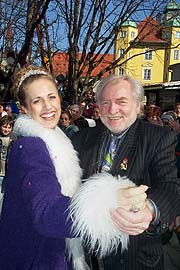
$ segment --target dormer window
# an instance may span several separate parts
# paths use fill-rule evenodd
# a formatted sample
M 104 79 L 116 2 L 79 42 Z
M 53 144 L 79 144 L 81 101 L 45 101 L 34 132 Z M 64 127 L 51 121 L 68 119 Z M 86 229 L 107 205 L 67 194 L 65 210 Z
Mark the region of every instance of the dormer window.
M 179 60 L 179 50 L 174 50 L 174 60 Z
M 131 39 L 134 39 L 135 37 L 135 32 L 133 31 L 131 31 Z
M 126 31 L 121 31 L 120 34 L 120 38 L 125 38 L 126 36 Z
M 180 39 L 180 31 L 176 31 L 175 36 L 175 38 Z
M 146 60 L 152 60 L 152 51 L 146 50 L 144 58 Z

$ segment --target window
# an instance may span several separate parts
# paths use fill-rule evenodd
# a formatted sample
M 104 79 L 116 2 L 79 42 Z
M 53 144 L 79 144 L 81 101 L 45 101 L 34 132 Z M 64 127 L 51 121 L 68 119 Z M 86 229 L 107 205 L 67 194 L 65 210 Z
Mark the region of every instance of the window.
M 171 35 L 171 33 L 170 32 L 166 32 L 165 31 L 164 36 L 166 39 L 170 39 Z
M 143 80 L 151 80 L 151 69 L 144 69 L 143 72 Z
M 135 32 L 133 31 L 131 31 L 131 39 L 134 39 L 135 37 Z
M 179 50 L 174 50 L 174 60 L 179 60 Z
M 148 51 L 148 49 L 145 53 L 145 60 L 152 60 L 152 51 Z
M 121 31 L 120 33 L 120 37 L 123 38 L 127 37 L 126 36 L 126 31 Z
M 119 75 L 123 76 L 124 74 L 124 70 L 121 66 L 119 69 Z
M 119 57 L 123 56 L 124 58 L 125 49 L 121 49 L 123 48 L 119 49 Z
M 180 39 L 180 31 L 176 31 L 175 36 L 175 38 Z

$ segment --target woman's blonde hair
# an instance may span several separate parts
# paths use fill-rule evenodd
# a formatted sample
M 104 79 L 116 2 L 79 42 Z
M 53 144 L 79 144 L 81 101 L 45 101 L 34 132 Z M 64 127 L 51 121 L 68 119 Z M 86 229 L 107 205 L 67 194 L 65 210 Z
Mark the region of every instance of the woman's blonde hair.
M 56 81 L 54 77 L 44 68 L 43 67 L 39 67 L 32 65 L 30 65 L 30 66 L 22 68 L 21 68 L 15 73 L 14 80 L 14 87 L 15 93 L 19 101 L 22 106 L 26 106 L 25 97 L 25 90 L 26 90 L 28 85 L 34 81 L 39 79 L 42 78 L 46 78 L 53 82 L 56 87 L 57 87 Z

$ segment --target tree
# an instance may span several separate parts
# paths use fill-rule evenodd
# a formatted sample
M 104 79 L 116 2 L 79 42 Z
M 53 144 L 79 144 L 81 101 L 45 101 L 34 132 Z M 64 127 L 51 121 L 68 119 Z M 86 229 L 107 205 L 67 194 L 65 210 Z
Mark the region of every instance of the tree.
M 127 1 L 111 0 L 66 0 L 58 2 L 60 13 L 65 22 L 68 40 L 68 53 L 69 59 L 68 82 L 68 86 L 71 98 L 71 102 L 77 102 L 77 91 L 79 82 L 83 75 L 83 86 L 85 90 L 92 86 L 102 77 L 105 72 L 112 71 L 118 64 L 122 56 L 116 59 L 105 68 L 98 73 L 96 77 L 92 77 L 92 72 L 103 60 L 108 53 L 112 53 L 113 51 L 116 38 L 121 29 L 121 25 L 128 19 L 131 18 L 138 23 L 141 18 L 148 15 L 155 17 L 164 10 L 164 8 L 168 1 L 140 0 L 125 0 Z M 140 41 L 137 36 L 135 42 Z
M 14 72 L 18 64 L 21 66 L 32 63 L 33 56 L 36 55 L 36 51 L 33 49 L 37 48 L 36 44 L 37 44 L 36 40 L 35 33 L 40 25 L 41 21 L 45 19 L 45 16 L 49 6 L 50 0 L 40 0 L 42 1 L 34 0 L 24 0 L 26 1 L 18 0 L 11 1 L 0 1 L 0 17 L 1 25 L 0 30 L 1 52 L 1 58 L 7 57 L 8 52 L 14 53 L 15 60 L 12 67 L 6 71 L 8 72 L 3 73 L 3 69 L 1 69 L 1 76 L 7 78 L 7 82 L 5 86 L 5 90 L 1 99 L 9 99 L 13 98 L 12 84 L 12 80 Z M 43 44 L 38 45 L 38 51 L 42 51 Z M 8 32 L 12 33 L 10 38 Z
M 27 14 L 28 14 L 26 22 L 25 34 L 25 38 L 24 43 L 18 54 L 16 61 L 21 63 L 21 65 L 23 65 L 27 62 L 29 62 L 28 58 L 30 58 L 29 55 L 31 52 L 32 42 L 34 34 L 35 31 L 38 26 L 45 17 L 46 12 L 48 8 L 48 6 L 51 0 L 41 1 L 28 0 Z
M 122 56 L 110 63 L 95 76 L 93 76 L 93 71 L 104 59 L 107 54 L 112 53 L 113 55 L 115 41 L 123 23 L 128 19 L 131 18 L 137 23 L 148 15 L 155 18 L 163 12 L 165 6 L 170 0 L 127 0 L 123 1 L 115 0 L 14 0 L 10 1 L 4 0 L 0 0 L 0 34 L 1 56 L 9 49 L 7 42 L 7 33 L 11 26 L 13 35 L 10 40 L 12 44 L 10 49 L 13 49 L 16 56 L 13 71 L 14 71 L 19 62 L 21 66 L 26 64 L 37 63 L 49 68 L 53 73 L 52 62 L 53 53 L 61 50 L 67 52 L 69 64 L 68 75 L 68 90 L 71 103 L 77 102 L 77 96 L 78 86 L 83 80 L 83 90 L 85 91 L 92 86 L 107 72 L 113 72 L 114 68 L 118 66 Z M 139 36 L 133 42 L 140 42 Z M 125 53 L 133 46 L 132 42 L 130 46 Z

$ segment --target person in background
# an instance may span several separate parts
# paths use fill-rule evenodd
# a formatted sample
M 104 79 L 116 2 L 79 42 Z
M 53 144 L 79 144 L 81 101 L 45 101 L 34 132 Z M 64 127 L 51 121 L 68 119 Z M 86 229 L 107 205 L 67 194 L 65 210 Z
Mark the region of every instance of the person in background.
M 89 109 L 87 107 L 86 101 L 85 100 L 81 100 L 80 103 L 81 110 L 82 114 L 83 117 L 88 118 L 89 118 Z
M 92 119 L 96 119 L 95 120 L 100 118 L 100 113 L 99 106 L 96 104 L 95 103 L 92 110 L 91 117 Z
M 79 129 L 80 130 L 86 127 L 89 127 L 88 121 L 86 120 L 84 116 L 82 116 L 82 110 L 80 105 L 78 104 L 73 104 L 75 105 L 71 105 L 69 109 L 72 117 L 72 123 L 78 127 Z
M 146 121 L 147 121 L 151 123 L 156 125 L 163 126 L 163 124 L 161 118 L 162 113 L 161 108 L 155 105 L 151 105 L 147 108 L 146 113 L 146 119 L 145 117 Z
M 146 204 L 146 186 L 137 187 L 128 179 L 118 179 L 109 175 L 98 174 L 94 177 L 102 181 L 90 180 L 88 184 L 83 184 L 83 189 L 80 188 L 82 171 L 79 165 L 77 154 L 70 141 L 61 129 L 57 127 L 61 112 L 61 98 L 58 91 L 56 82 L 50 73 L 41 67 L 30 66 L 18 70 L 15 76 L 14 84 L 20 103 L 24 110 L 24 114 L 20 114 L 14 125 L 14 131 L 18 137 L 11 147 L 8 162 L 8 168 L 0 224 L 0 248 L 0 269 L 42 270 L 61 270 L 70 269 L 81 270 L 89 269 L 85 262 L 80 241 L 74 237 L 79 224 L 86 223 L 86 231 L 76 233 L 83 239 L 88 239 L 99 246 L 105 253 L 109 250 L 116 248 L 116 244 L 121 242 L 126 249 L 128 241 L 128 235 L 121 232 L 111 218 L 109 210 L 120 207 L 130 210 L 131 206 L 135 204 L 142 210 Z M 143 224 L 136 229 L 136 233 L 147 228 L 149 221 L 149 216 L 144 216 Z M 110 190 L 103 191 L 104 181 L 115 182 Z M 81 211 L 84 206 L 87 214 L 77 215 L 72 210 Z M 92 211 L 92 199 L 97 198 L 96 209 Z M 83 204 L 78 204 L 79 198 L 83 198 Z M 102 182 L 101 186 L 96 187 L 95 183 Z M 102 224 L 106 225 L 102 232 Z M 101 235 L 104 230 L 105 238 Z M 72 265 L 69 260 L 72 256 Z M 109 238 L 107 233 L 109 228 Z
M 144 97 L 144 93 L 142 85 L 136 80 L 128 76 L 111 75 L 101 80 L 96 89 L 96 100 L 100 109 L 100 117 L 103 125 L 85 129 L 75 134 L 72 139 L 75 150 L 79 153 L 80 163 L 83 170 L 83 177 L 86 179 L 95 173 L 100 173 L 105 172 L 115 176 L 127 176 L 137 185 L 145 184 L 149 187 L 147 194 L 147 204 L 141 211 L 136 205 L 132 205 L 133 213 L 120 208 L 116 210 L 112 211 L 112 218 L 119 228 L 130 235 L 130 243 L 127 250 L 122 250 L 122 244 L 117 248 L 116 252 L 111 252 L 110 254 L 103 257 L 101 262 L 104 270 L 164 270 L 162 245 L 161 242 L 161 234 L 167 230 L 173 219 L 177 216 L 180 211 L 180 182 L 177 178 L 177 174 L 175 154 L 176 140 L 176 134 L 170 130 L 157 125 L 152 124 L 138 118 Z M 144 223 L 144 216 L 149 216 L 149 220 L 148 229 L 142 229 L 140 233 L 135 230 Z M 103 187 L 108 189 L 111 184 L 111 180 Z M 80 199 L 80 203 L 84 203 Z
M 5 108 L 5 110 L 7 114 L 8 115 L 12 117 L 13 119 L 14 117 L 14 121 L 17 117 L 17 114 L 13 112 L 12 107 L 12 105 L 11 104 L 7 104 Z
M 176 103 L 175 110 L 175 114 L 176 112 L 178 122 L 180 123 L 180 103 L 178 103 L 180 102 Z
M 92 109 L 91 118 L 95 120 L 97 126 L 98 125 L 102 123 L 100 117 L 100 110 L 98 105 L 96 104 L 95 103 Z
M 4 106 L 2 102 L 0 102 L 0 118 L 4 116 L 5 115 L 7 115 L 7 113 L 4 109 Z
M 175 132 L 177 136 L 177 142 L 175 151 L 176 157 L 177 175 L 180 180 L 180 125 L 177 116 L 176 112 L 172 111 L 167 111 L 162 114 L 161 119 L 163 123 L 163 126 L 170 128 L 170 130 L 171 130 Z
M 163 123 L 163 126 L 167 126 L 171 128 L 175 131 L 176 131 L 177 135 L 179 133 L 178 129 L 179 125 L 177 117 L 177 114 L 173 111 L 168 111 L 164 112 L 161 116 L 161 119 Z M 176 129 L 177 127 L 177 131 Z
M 177 215 L 169 226 L 167 231 L 163 234 L 162 235 L 162 240 L 164 255 L 165 264 L 164 265 L 164 270 L 172 270 L 179 269 L 180 263 L 180 216 L 178 215 Z M 161 117 L 164 127 L 169 128 L 173 133 L 174 131 L 177 135 L 177 143 L 175 151 L 176 156 L 177 176 L 180 180 L 180 126 L 179 121 L 177 115 L 177 110 L 175 111 L 168 111 L 163 113 Z
M 1 193 L 5 192 L 4 191 L 5 177 L 6 177 L 7 167 L 8 156 L 9 150 L 12 144 L 16 139 L 16 135 L 12 131 L 14 123 L 14 118 L 10 116 L 6 115 L 0 119 L 0 183 Z
M 71 123 L 71 117 L 72 119 L 70 112 L 68 111 L 62 111 L 61 114 L 59 122 L 59 126 L 67 136 L 71 139 L 74 133 L 78 131 L 79 129 L 76 125 L 72 124 Z

